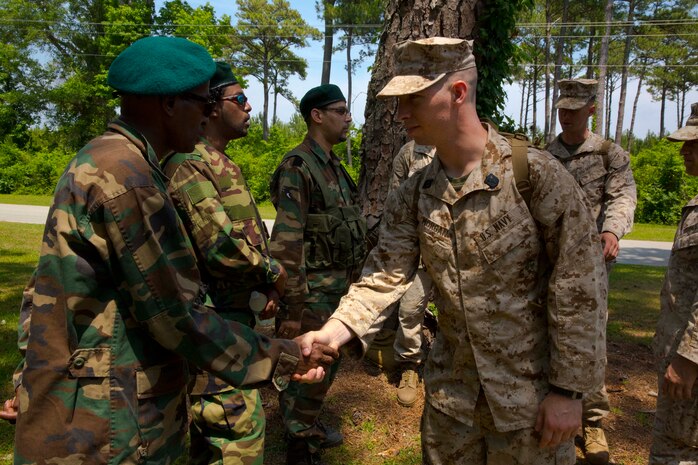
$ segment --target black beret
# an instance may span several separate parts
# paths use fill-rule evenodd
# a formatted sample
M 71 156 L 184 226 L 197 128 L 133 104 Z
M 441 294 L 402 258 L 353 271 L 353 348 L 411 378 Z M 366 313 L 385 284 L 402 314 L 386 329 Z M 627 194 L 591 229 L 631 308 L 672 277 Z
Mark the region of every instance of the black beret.
M 183 38 L 159 36 L 153 36 L 137 40 L 118 55 L 109 68 L 107 83 L 118 91 L 129 94 L 146 95 L 175 95 L 187 91 L 208 81 L 217 69 L 215 63 L 206 49 L 200 45 Z
M 317 108 L 321 108 L 332 103 L 339 101 L 347 101 L 339 88 L 333 84 L 326 84 L 311 89 L 304 95 L 300 102 L 300 111 L 303 118 L 307 120 L 312 109 Z
M 216 62 L 216 70 L 213 76 L 210 80 L 209 87 L 211 89 L 233 85 L 238 83 L 237 79 L 233 73 L 231 67 L 228 63 L 222 62 Z

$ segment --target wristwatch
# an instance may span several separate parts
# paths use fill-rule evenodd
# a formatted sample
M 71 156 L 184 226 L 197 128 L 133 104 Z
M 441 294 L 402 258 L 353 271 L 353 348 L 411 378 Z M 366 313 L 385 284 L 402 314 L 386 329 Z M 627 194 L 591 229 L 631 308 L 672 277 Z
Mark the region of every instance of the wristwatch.
M 549 384 L 550 391 L 556 394 L 561 395 L 574 400 L 579 400 L 583 398 L 583 393 L 569 390 L 560 387 L 555 385 Z

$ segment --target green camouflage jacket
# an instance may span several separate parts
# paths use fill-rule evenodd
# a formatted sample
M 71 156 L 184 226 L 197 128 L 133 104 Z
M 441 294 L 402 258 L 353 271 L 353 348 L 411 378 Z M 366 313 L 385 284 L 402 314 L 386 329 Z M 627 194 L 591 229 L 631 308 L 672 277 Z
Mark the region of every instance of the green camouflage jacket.
M 358 191 L 355 184 L 341 165 L 340 161 L 333 152 L 327 153 L 313 140 L 307 136 L 304 141 L 285 156 L 273 176 L 270 189 L 272 201 L 277 211 L 270 244 L 272 255 L 280 261 L 288 273 L 288 279 L 284 300 L 288 314 L 278 316 L 299 321 L 302 317 L 303 305 L 309 297 L 318 301 L 324 298 L 334 302 L 344 293 L 361 268 L 361 264 L 337 265 L 323 267 L 311 266 L 308 262 L 312 257 L 318 241 L 307 228 L 311 216 L 328 212 L 324 203 L 323 188 L 330 193 L 339 208 L 358 207 Z M 316 157 L 322 169 L 322 179 L 315 179 L 308 165 L 297 155 L 301 152 Z M 363 235 L 365 236 L 365 221 L 362 217 Z M 359 238 L 365 248 L 365 237 Z
M 140 462 L 169 463 L 182 454 L 187 425 L 186 392 L 187 377 L 186 360 L 217 374 L 230 384 L 253 387 L 273 378 L 277 387 L 285 388 L 301 354 L 292 341 L 270 340 L 244 326 L 226 322 L 201 304 L 200 280 L 192 249 L 166 190 L 166 181 L 152 148 L 141 136 L 118 120 L 110 125 L 106 133 L 88 143 L 73 159 L 58 182 L 46 224 L 38 267 L 25 295 L 20 318 L 20 347 L 25 359 L 21 373 L 16 377 L 20 406 L 15 439 L 15 463 L 119 464 Z
M 265 291 L 266 287 L 278 279 L 280 269 L 277 261 L 270 257 L 266 229 L 239 167 L 223 153 L 203 141 L 196 146 L 196 151 L 188 154 L 178 153 L 164 159 L 161 164 L 169 179 L 168 190 L 196 252 L 199 267 L 206 290 L 207 301 L 224 319 L 237 321 L 252 326 L 255 317 L 249 307 L 250 293 L 255 290 Z M 213 394 L 233 388 L 204 371 L 198 371 L 196 383 L 191 392 L 195 394 Z

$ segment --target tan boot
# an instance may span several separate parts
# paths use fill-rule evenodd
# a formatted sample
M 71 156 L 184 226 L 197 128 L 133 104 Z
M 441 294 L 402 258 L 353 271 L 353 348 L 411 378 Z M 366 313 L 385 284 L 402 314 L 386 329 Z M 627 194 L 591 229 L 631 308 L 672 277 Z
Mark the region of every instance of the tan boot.
M 403 406 L 408 407 L 412 406 L 416 402 L 417 396 L 417 388 L 419 383 L 417 371 L 411 369 L 407 369 L 403 371 L 400 383 L 397 390 L 398 403 Z
M 608 465 L 609 461 L 609 449 L 605 434 L 600 424 L 591 425 L 586 423 L 583 427 L 584 454 L 587 462 L 592 465 Z

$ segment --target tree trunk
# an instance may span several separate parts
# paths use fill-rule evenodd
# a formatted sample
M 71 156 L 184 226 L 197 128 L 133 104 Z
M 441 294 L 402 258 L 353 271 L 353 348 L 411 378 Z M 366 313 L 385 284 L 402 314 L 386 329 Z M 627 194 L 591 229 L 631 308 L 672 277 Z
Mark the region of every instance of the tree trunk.
M 551 0 L 546 0 L 545 9 L 546 22 L 545 51 L 545 101 L 544 105 L 545 117 L 543 135 L 542 135 L 544 143 L 548 141 L 549 130 L 551 122 L 550 87 L 551 84 L 550 79 L 550 54 L 551 32 L 551 23 L 552 19 L 551 4 Z
M 612 74 L 608 72 L 607 77 L 606 91 L 607 97 L 606 104 L 606 121 L 604 134 L 604 138 L 609 139 L 610 137 L 611 116 L 612 96 L 614 90 L 612 80 Z
M 362 163 L 359 182 L 360 195 L 364 214 L 367 218 L 369 227 L 373 227 L 381 216 L 390 178 L 393 157 L 407 140 L 405 131 L 396 119 L 397 107 L 397 98 L 377 99 L 376 95 L 394 74 L 394 64 L 393 45 L 404 40 L 438 36 L 455 37 L 470 39 L 474 37 L 477 16 L 484 6 L 484 0 L 444 0 L 437 2 L 430 0 L 389 0 L 385 12 L 385 22 L 368 89 L 361 149 Z
M 324 10 L 323 14 L 324 20 L 324 37 L 323 60 L 321 82 L 321 84 L 330 84 L 331 62 L 333 47 L 333 42 L 334 30 L 331 9 L 334 6 L 335 0 L 323 0 Z
M 590 35 L 588 45 L 587 52 L 586 73 L 585 78 L 590 79 L 594 78 L 593 56 L 594 46 L 594 40 L 596 32 L 596 27 L 591 25 L 590 30 Z
M 537 104 L 538 82 L 538 67 L 535 59 L 534 61 L 533 85 L 532 90 L 532 106 L 533 104 L 532 111 L 531 138 L 535 143 L 536 136 L 537 114 Z
M 263 122 L 262 120 L 263 135 L 262 136 L 263 140 L 268 140 L 269 134 L 269 126 L 268 122 L 269 108 L 269 104 L 270 80 L 269 73 L 270 73 L 268 61 L 266 59 L 265 61 L 262 84 L 263 88 Z
M 626 28 L 626 33 L 625 44 L 621 75 L 620 93 L 618 105 L 618 110 L 615 134 L 614 140 L 616 144 L 621 144 L 624 118 L 625 104 L 627 89 L 627 84 L 629 71 L 628 67 L 632 40 L 631 36 L 633 29 L 632 23 L 634 14 L 635 0 L 629 0 L 629 7 L 627 20 L 629 25 Z
M 660 119 L 660 129 L 659 138 L 662 139 L 664 138 L 665 128 L 665 112 L 666 100 L 667 88 L 666 84 L 663 84 L 661 92 L 661 96 Z
M 599 72 L 596 105 L 596 133 L 602 136 L 604 128 L 604 103 L 607 68 L 609 45 L 610 38 L 613 7 L 613 0 L 607 0 L 605 11 L 605 24 L 604 35 L 602 39 L 599 57 Z
M 558 97 L 558 82 L 560 79 L 564 47 L 565 47 L 565 37 L 567 33 L 567 25 L 569 0 L 564 0 L 563 3 L 562 22 L 556 46 L 556 55 L 554 75 L 552 103 L 550 118 L 550 128 L 546 138 L 546 142 L 552 141 L 556 134 L 556 109 L 554 105 Z
M 636 95 L 634 99 L 630 125 L 629 130 L 628 144 L 626 148 L 628 152 L 632 152 L 633 133 L 636 115 L 638 102 L 642 87 L 642 83 L 644 76 L 644 67 L 642 72 L 641 70 L 638 80 L 638 85 Z
M 528 88 L 526 94 L 526 103 L 524 115 L 524 125 L 523 123 L 524 134 L 527 134 L 529 132 L 528 123 L 528 112 L 530 101 L 531 92 L 532 92 L 533 81 L 532 80 L 530 84 L 529 82 Z
M 347 63 L 347 108 L 351 113 L 352 103 L 352 79 L 353 69 L 352 64 L 351 49 L 353 37 L 353 28 L 347 28 L 347 45 L 346 49 Z M 351 134 L 349 133 L 346 140 L 347 162 L 348 166 L 352 166 L 351 145 Z
M 523 119 L 524 111 L 524 102 L 527 90 L 527 81 L 525 78 L 525 70 L 524 72 L 524 76 L 523 83 L 521 89 L 520 115 L 519 116 L 519 125 L 520 127 L 525 129 L 525 126 L 523 122 L 524 118 Z

